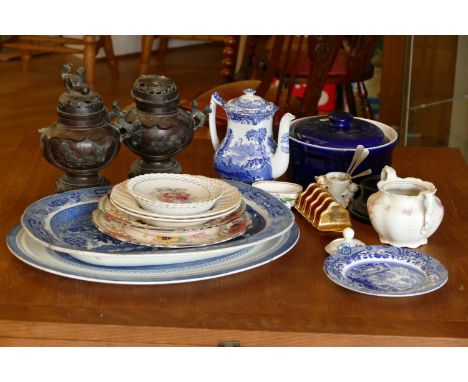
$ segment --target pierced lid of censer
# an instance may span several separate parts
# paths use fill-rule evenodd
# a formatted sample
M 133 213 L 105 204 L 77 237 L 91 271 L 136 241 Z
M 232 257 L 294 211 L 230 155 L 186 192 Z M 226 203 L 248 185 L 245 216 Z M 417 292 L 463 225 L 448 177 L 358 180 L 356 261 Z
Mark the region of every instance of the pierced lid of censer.
M 58 115 L 63 118 L 70 119 L 78 119 L 101 118 L 106 115 L 106 110 L 101 96 L 97 93 L 91 90 L 89 86 L 85 81 L 85 69 L 81 66 L 75 73 L 71 73 L 72 64 L 67 64 L 63 66 L 61 73 L 62 80 L 67 91 L 60 95 L 57 108 Z
M 176 85 L 170 78 L 160 75 L 142 75 L 137 78 L 134 84 L 131 94 L 136 103 L 137 109 L 145 111 L 150 111 L 158 113 L 171 113 L 176 112 L 179 104 L 179 97 Z

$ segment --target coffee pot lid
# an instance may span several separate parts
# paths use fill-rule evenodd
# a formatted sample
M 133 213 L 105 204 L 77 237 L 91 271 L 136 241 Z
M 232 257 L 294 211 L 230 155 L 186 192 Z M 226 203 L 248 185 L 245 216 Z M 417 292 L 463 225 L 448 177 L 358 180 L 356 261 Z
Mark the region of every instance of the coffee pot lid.
M 71 72 L 72 64 L 65 64 L 62 68 L 61 74 L 62 80 L 67 91 L 61 94 L 59 97 L 57 109 L 60 114 L 70 118 L 78 117 L 79 118 L 93 116 L 105 110 L 102 98 L 99 94 L 91 90 L 89 86 L 85 81 L 85 69 L 81 67 L 73 74 Z
M 309 117 L 298 120 L 292 124 L 290 133 L 291 137 L 295 138 L 303 142 L 321 146 L 337 148 L 354 148 L 358 145 L 362 145 L 365 147 L 372 147 L 381 145 L 385 143 L 386 139 L 385 135 L 379 127 L 368 121 L 353 117 L 349 112 L 339 112 L 335 111 L 328 114 L 328 117 L 323 116 Z
M 177 88 L 175 82 L 168 77 L 161 75 L 140 75 L 134 83 L 131 93 L 132 96 L 137 102 L 150 105 L 156 107 L 161 107 L 170 104 L 174 104 L 177 106 L 179 102 L 179 96 L 177 92 Z
M 278 106 L 271 102 L 266 101 L 266 100 L 259 96 L 255 95 L 256 90 L 252 89 L 243 90 L 244 95 L 226 102 L 223 106 L 226 112 L 245 115 L 262 113 L 260 114 L 270 115 L 274 114 L 278 110 Z

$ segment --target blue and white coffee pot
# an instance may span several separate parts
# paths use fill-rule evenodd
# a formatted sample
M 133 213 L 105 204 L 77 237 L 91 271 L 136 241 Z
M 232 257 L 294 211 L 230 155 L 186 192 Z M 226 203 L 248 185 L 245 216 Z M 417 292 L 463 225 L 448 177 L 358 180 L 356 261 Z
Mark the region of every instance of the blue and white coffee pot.
M 268 180 L 275 179 L 284 174 L 288 167 L 289 161 L 289 130 L 291 121 L 296 117 L 288 112 L 281 118 L 278 136 L 278 149 L 272 135 L 273 117 L 279 107 L 255 95 L 255 89 L 244 89 L 244 95 L 226 102 L 217 92 L 212 94 L 210 106 L 209 125 L 212 144 L 215 150 L 214 166 L 220 177 L 250 183 L 261 180 Z M 216 127 L 216 110 L 217 104 L 224 108 L 228 118 L 227 133 L 220 145 Z

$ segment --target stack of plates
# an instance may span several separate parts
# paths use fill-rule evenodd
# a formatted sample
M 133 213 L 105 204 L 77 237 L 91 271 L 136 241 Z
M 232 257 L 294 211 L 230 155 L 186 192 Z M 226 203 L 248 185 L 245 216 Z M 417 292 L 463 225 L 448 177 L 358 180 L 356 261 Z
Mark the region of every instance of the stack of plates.
M 93 222 L 100 231 L 120 240 L 141 245 L 171 248 L 200 247 L 230 240 L 244 233 L 252 223 L 241 194 L 238 189 L 222 181 L 208 178 L 173 174 L 153 174 L 139 177 L 117 184 L 112 190 L 109 196 L 105 195 L 99 201 L 98 208 L 93 213 Z M 162 180 L 162 184 L 168 181 L 169 176 L 172 184 L 179 182 L 178 187 L 152 188 L 157 190 L 161 189 L 170 190 L 157 195 L 172 195 L 172 200 L 176 200 L 174 196 L 179 190 L 179 195 L 195 195 L 198 189 L 190 180 L 198 181 L 202 184 L 217 189 L 216 196 L 213 200 L 212 205 L 198 212 L 190 211 L 202 203 L 206 203 L 206 199 L 200 202 L 200 196 L 192 204 L 189 197 L 180 203 L 173 202 L 161 203 L 160 212 L 151 211 L 142 207 L 139 198 L 135 198 L 129 191 L 136 182 L 138 186 L 147 179 L 151 182 Z M 179 212 L 178 210 L 187 210 L 185 214 Z M 143 182 L 137 183 L 142 178 Z
M 290 210 L 277 199 L 261 190 L 239 182 L 226 181 L 222 195 L 210 210 L 191 216 L 156 216 L 141 208 L 134 199 L 124 197 L 128 192 L 125 182 L 113 187 L 98 187 L 79 190 L 48 196 L 30 205 L 25 211 L 21 219 L 21 224 L 14 227 L 7 237 L 7 244 L 16 257 L 34 267 L 67 277 L 98 282 L 130 284 L 159 284 L 176 283 L 207 279 L 244 271 L 273 261 L 289 251 L 298 240 L 299 232 Z M 186 244 L 191 240 L 193 245 Z

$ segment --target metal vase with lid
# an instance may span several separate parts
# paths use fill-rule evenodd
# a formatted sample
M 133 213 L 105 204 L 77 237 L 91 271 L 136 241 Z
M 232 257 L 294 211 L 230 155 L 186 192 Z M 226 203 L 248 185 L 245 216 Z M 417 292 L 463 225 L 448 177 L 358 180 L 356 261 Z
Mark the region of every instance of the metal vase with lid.
M 71 73 L 71 63 L 63 66 L 61 74 L 63 82 L 67 91 L 60 95 L 57 108 L 58 121 L 47 128 L 41 129 L 40 146 L 46 160 L 66 173 L 58 178 L 55 185 L 57 193 L 75 189 L 105 185 L 109 184 L 108 180 L 99 174 L 99 171 L 111 163 L 118 153 L 120 148 L 120 134 L 117 126 L 111 123 L 111 119 L 118 114 L 118 107 L 115 101 L 113 111 L 109 113 L 100 95 L 90 89 L 84 80 L 85 76 L 85 69 L 80 67 L 75 74 Z
M 129 110 L 126 114 L 122 113 L 119 122 L 122 131 L 126 131 L 121 138 L 130 150 L 141 157 L 130 166 L 129 177 L 150 173 L 181 173 L 182 169 L 180 163 L 171 158 L 191 142 L 195 130 L 204 125 L 205 115 L 194 107 L 191 113 L 179 108 L 179 98 L 176 85 L 169 77 L 158 75 L 141 75 L 135 82 L 131 93 L 135 101 L 135 107 Z M 194 118 L 199 119 L 197 124 Z

